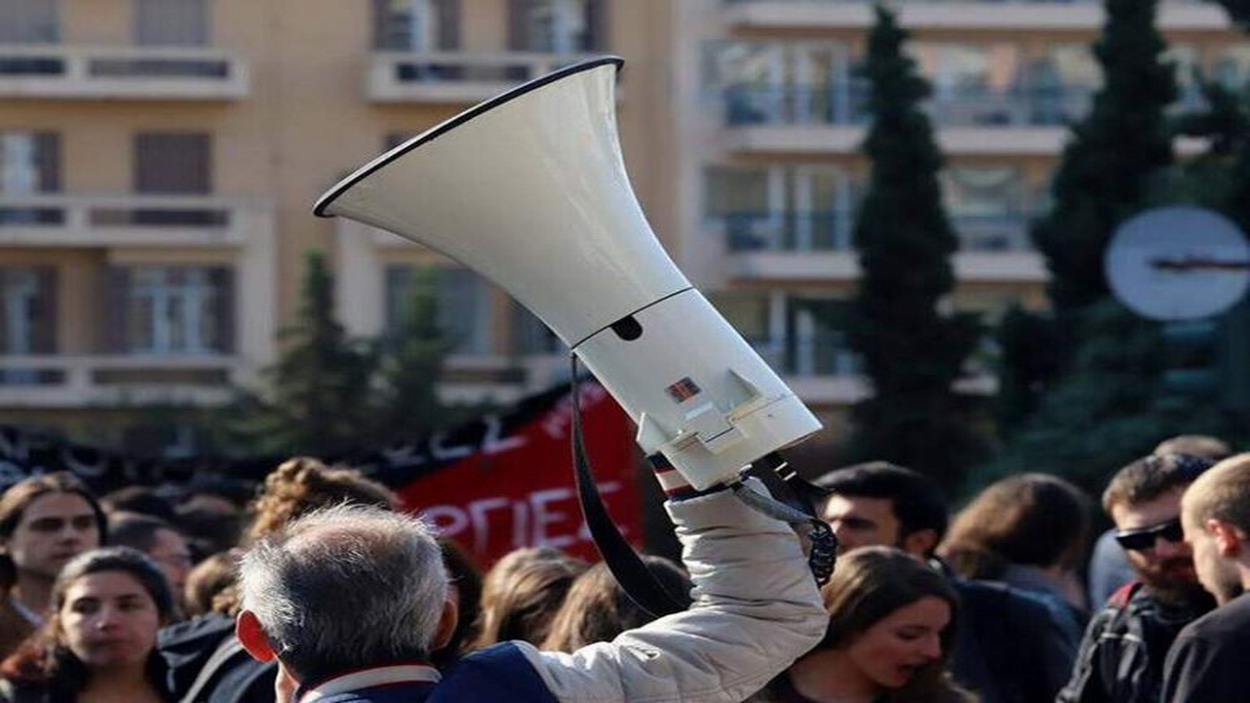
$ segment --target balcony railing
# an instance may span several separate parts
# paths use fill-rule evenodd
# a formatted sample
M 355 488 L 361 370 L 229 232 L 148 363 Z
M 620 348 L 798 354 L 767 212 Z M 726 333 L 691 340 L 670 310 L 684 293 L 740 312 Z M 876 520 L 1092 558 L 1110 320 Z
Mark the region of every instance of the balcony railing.
M 853 81 L 829 87 L 815 87 L 784 85 L 736 85 L 725 88 L 722 94 L 726 124 L 733 127 L 764 125 L 863 125 L 867 123 L 868 87 L 862 81 Z M 959 126 L 1041 126 L 1062 125 L 1081 118 L 1089 108 L 1094 89 L 1086 86 L 1056 86 L 1052 87 L 1015 88 L 1006 90 L 972 89 L 936 94 L 923 104 L 938 125 Z
M 729 250 L 737 252 L 762 251 L 840 251 L 849 250 L 851 246 L 852 213 L 848 210 L 831 211 L 758 213 L 754 212 L 732 213 L 712 220 L 723 226 Z
M 127 46 L 123 47 L 89 47 L 69 45 L 0 45 L 0 96 L 11 98 L 23 97 L 71 99 L 119 98 L 144 99 L 228 100 L 245 97 L 249 89 L 249 72 L 246 62 L 235 52 L 216 48 Z
M 848 209 L 807 212 L 788 211 L 772 213 L 745 212 L 710 218 L 708 223 L 724 232 L 727 250 L 736 253 L 767 252 L 827 252 L 851 250 L 854 213 Z M 958 233 L 961 251 L 990 252 L 1015 252 L 1032 250 L 1028 235 L 1030 216 L 1023 213 L 1005 213 L 990 215 L 968 215 L 952 214 L 949 221 Z
M 899 0 L 891 5 L 897 8 L 901 25 L 914 29 L 1013 30 L 1033 31 L 1058 30 L 1096 32 L 1106 19 L 1102 0 Z M 873 0 L 725 0 L 727 24 L 743 29 L 820 28 L 867 29 L 874 24 Z M 1229 31 L 1228 19 L 1218 3 L 1199 0 L 1164 0 L 1160 3 L 1158 23 L 1163 30 L 1192 30 Z
M 247 199 L 220 196 L 162 195 L 0 194 L 0 244 L 32 246 L 207 246 L 236 245 L 272 227 L 270 211 L 267 207 Z
M 211 355 L 188 356 L 109 355 L 103 356 L 40 355 L 0 355 L 0 407 L 59 408 L 162 403 L 170 404 L 209 405 L 224 403 L 229 397 L 231 384 L 239 381 L 241 364 L 236 357 Z
M 445 103 L 475 102 L 492 97 L 521 83 L 591 57 L 579 54 L 551 54 L 527 52 L 490 53 L 377 51 L 372 56 L 366 91 L 369 99 L 381 102 L 422 102 Z

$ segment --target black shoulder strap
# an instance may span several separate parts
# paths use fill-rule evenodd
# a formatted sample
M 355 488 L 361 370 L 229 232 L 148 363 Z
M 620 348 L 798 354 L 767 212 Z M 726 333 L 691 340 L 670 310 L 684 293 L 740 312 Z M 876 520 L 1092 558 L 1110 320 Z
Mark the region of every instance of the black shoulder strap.
M 576 355 L 571 355 L 571 381 L 573 452 L 576 485 L 584 518 L 595 543 L 609 570 L 628 597 L 641 609 L 655 618 L 684 610 L 685 606 L 664 588 L 625 539 L 611 518 L 602 502 L 589 462 L 584 442 L 580 409 L 580 389 Z

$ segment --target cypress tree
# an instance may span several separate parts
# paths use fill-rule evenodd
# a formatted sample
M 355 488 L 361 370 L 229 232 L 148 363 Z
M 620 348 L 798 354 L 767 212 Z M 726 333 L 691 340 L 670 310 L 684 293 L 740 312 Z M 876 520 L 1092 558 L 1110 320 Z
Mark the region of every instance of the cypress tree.
M 864 147 L 873 164 L 869 186 L 860 207 L 853 235 L 862 271 L 855 298 L 848 307 L 846 321 L 849 343 L 862 357 L 875 394 L 853 408 L 855 426 L 850 449 L 856 459 L 886 459 L 921 470 L 951 486 L 970 463 L 981 456 L 981 441 L 965 422 L 960 401 L 951 386 L 960 377 L 965 360 L 976 345 L 981 330 L 973 317 L 939 313 L 943 299 L 951 293 L 955 280 L 949 257 L 958 249 L 958 239 L 943 210 L 938 175 L 943 164 L 928 116 L 921 110 L 921 102 L 929 93 L 929 86 L 902 48 L 908 36 L 890 10 L 877 6 L 875 26 L 870 35 L 864 73 L 871 86 L 869 107 L 872 121 Z
M 350 452 L 367 442 L 370 424 L 372 384 L 377 356 L 372 347 L 351 339 L 334 317 L 333 279 L 320 252 L 314 251 L 307 254 L 307 271 L 296 322 L 279 333 L 285 345 L 277 362 L 261 373 L 269 383 L 268 392 L 241 391 L 238 400 L 224 412 L 222 429 L 226 446 L 258 453 L 278 455 L 297 453 L 326 457 Z
M 1161 60 L 1167 45 L 1155 26 L 1157 0 L 1105 0 L 1107 19 L 1101 38 L 1094 44 L 1094 52 L 1103 70 L 1104 84 L 1094 97 L 1092 111 L 1076 125 L 1052 184 L 1054 208 L 1034 225 L 1031 237 L 1045 258 L 1052 277 L 1047 289 L 1054 309 L 1061 322 L 1066 314 L 1097 302 L 1110 293 L 1103 269 L 1104 253 L 1117 225 L 1142 205 L 1149 175 L 1172 164 L 1171 132 L 1165 111 L 1178 95 L 1173 66 Z

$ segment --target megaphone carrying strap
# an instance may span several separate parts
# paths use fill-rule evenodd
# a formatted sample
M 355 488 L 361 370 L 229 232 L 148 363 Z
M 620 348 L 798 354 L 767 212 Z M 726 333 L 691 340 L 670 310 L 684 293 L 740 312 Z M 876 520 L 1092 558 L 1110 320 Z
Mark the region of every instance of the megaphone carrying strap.
M 580 408 L 580 387 L 576 354 L 571 354 L 572 439 L 576 486 L 583 515 L 590 533 L 609 570 L 627 596 L 641 609 L 654 618 L 684 610 L 686 606 L 660 583 L 625 539 L 606 510 L 593 475 L 585 447 Z M 810 546 L 809 565 L 818 584 L 826 583 L 833 571 L 836 555 L 837 541 L 828 525 L 815 515 L 811 499 L 819 490 L 795 473 L 775 451 L 757 462 L 759 466 L 775 473 L 789 488 L 800 508 L 791 507 L 773 498 L 755 492 L 738 483 L 731 487 L 719 486 L 703 493 L 731 488 L 739 499 L 755 510 L 797 526 L 805 527 Z M 659 472 L 672 467 L 658 454 L 648 458 Z

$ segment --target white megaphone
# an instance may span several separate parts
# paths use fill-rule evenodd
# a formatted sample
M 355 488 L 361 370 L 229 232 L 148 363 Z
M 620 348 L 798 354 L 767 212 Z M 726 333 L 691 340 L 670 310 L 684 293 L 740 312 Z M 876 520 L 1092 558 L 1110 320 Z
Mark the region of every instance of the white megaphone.
M 589 368 L 638 425 L 637 441 L 648 455 L 661 452 L 689 484 L 700 490 L 735 479 L 744 466 L 819 430 L 821 423 L 677 269 L 650 229 L 626 175 L 616 130 L 614 89 L 621 58 L 607 57 L 580 63 L 532 81 L 466 111 L 374 159 L 326 192 L 314 206 L 317 216 L 342 216 L 390 231 L 452 257 L 501 286 L 553 330 Z

